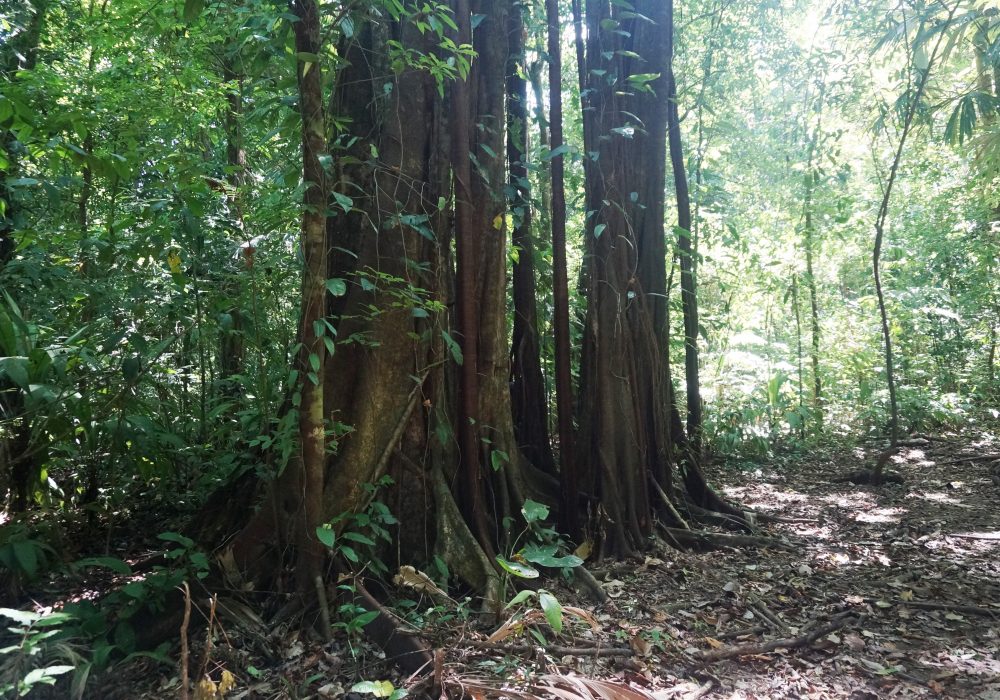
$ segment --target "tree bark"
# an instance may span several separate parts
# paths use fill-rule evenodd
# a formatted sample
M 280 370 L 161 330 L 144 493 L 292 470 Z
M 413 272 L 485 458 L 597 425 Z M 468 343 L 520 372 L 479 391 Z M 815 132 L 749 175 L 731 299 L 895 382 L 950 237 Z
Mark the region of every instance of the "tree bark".
M 513 319 L 510 386 L 514 426 L 517 442 L 525 458 L 547 473 L 555 474 L 556 469 L 551 447 L 548 427 L 549 415 L 540 354 L 535 252 L 532 230 L 532 213 L 528 167 L 528 153 L 529 129 L 524 37 L 524 8 L 515 5 L 510 11 L 508 33 L 510 44 L 507 78 L 507 156 L 509 167 L 509 185 L 512 215 L 512 243 L 517 250 L 512 274 Z
M 819 371 L 820 331 L 817 288 L 814 271 L 814 250 L 815 228 L 813 218 L 813 198 L 819 175 L 814 165 L 820 133 L 825 84 L 819 90 L 816 124 L 807 151 L 806 172 L 804 176 L 804 198 L 803 209 L 804 213 L 803 244 L 806 267 L 806 280 L 810 301 L 811 347 L 810 357 L 813 379 L 812 392 L 812 404 L 817 432 L 821 430 L 824 422 L 821 379 Z
M 691 210 L 687 176 L 682 147 L 676 84 L 673 68 L 673 1 L 669 0 L 665 3 L 667 8 L 667 22 L 665 31 L 668 58 L 666 71 L 667 109 L 670 160 L 673 173 L 678 216 L 677 233 L 681 275 L 680 282 L 685 343 L 685 364 L 688 449 L 696 463 L 700 461 L 702 450 L 702 403 L 701 399 L 698 340 L 699 326 L 697 296 L 693 254 Z
M 564 158 L 561 152 L 551 157 L 552 207 L 553 289 L 556 385 L 562 499 L 560 512 L 563 529 L 575 540 L 579 534 L 577 508 L 578 482 L 573 448 L 572 391 L 568 282 L 566 252 L 566 211 L 564 177 Z M 548 30 L 550 126 L 553 152 L 563 147 L 561 57 L 559 12 L 557 0 L 546 0 L 546 13 Z
M 618 557 L 642 547 L 653 523 L 646 473 L 650 470 L 661 483 L 669 483 L 670 458 L 666 423 L 665 380 L 662 339 L 665 333 L 665 246 L 663 226 L 666 149 L 666 80 L 661 77 L 636 86 L 626 81 L 631 74 L 666 74 L 667 53 L 663 33 L 668 24 L 665 6 L 651 0 L 636 3 L 635 12 L 654 21 L 638 20 L 620 6 L 599 0 L 586 1 L 586 115 L 592 108 L 593 129 L 585 129 L 585 152 L 594 160 L 593 177 L 587 177 L 587 205 L 586 254 L 589 258 L 588 309 L 584 333 L 581 432 L 585 438 L 579 459 L 587 470 L 580 484 L 594 486 L 609 517 L 601 553 Z
M 886 372 L 890 403 L 890 445 L 878 460 L 874 470 L 876 482 L 881 480 L 884 467 L 892 453 L 896 450 L 899 438 L 899 416 L 893 359 L 893 347 L 881 277 L 880 261 L 885 228 L 888 217 L 891 195 L 908 137 L 932 68 L 937 60 L 946 30 L 961 3 L 956 2 L 950 11 L 944 24 L 941 28 L 925 69 L 917 69 L 918 77 L 903 118 L 899 140 L 885 185 L 881 202 L 874 223 L 875 237 L 872 254 L 872 267 L 883 337 Z
M 320 63 L 300 57 L 305 54 L 317 56 L 321 51 L 319 8 L 315 0 L 293 0 L 291 10 L 300 20 L 294 24 L 296 50 L 300 56 L 297 65 L 300 111 L 302 123 L 302 149 L 304 190 L 301 236 L 304 259 L 299 336 L 300 350 L 298 363 L 301 398 L 299 409 L 299 438 L 301 446 L 301 498 L 297 536 L 298 554 L 296 573 L 299 594 L 311 598 L 315 592 L 314 581 L 319 576 L 325 552 L 314 532 L 323 520 L 323 499 L 326 440 L 323 387 L 326 352 L 322 340 L 325 297 L 327 183 L 320 159 L 325 149 L 325 125 Z

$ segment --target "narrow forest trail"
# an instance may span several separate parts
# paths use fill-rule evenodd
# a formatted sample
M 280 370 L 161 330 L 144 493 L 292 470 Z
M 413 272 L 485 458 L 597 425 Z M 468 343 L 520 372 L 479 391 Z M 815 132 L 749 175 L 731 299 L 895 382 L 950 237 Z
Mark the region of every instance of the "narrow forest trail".
M 485 624 L 420 599 L 409 609 L 423 624 L 419 634 L 439 651 L 437 664 L 447 697 L 514 698 L 554 697 L 657 698 L 967 698 L 1000 699 L 1000 512 L 995 506 L 1000 487 L 995 483 L 989 455 L 1000 451 L 997 440 L 953 437 L 903 449 L 894 467 L 906 481 L 877 488 L 836 481 L 863 464 L 863 451 L 839 450 L 780 458 L 770 466 L 750 469 L 714 468 L 712 477 L 729 497 L 764 513 L 795 521 L 766 526 L 766 534 L 793 544 L 792 549 L 727 549 L 701 553 L 680 552 L 660 544 L 643 560 L 591 566 L 611 600 L 600 607 L 557 581 L 543 583 L 567 609 L 563 634 L 555 638 L 540 612 L 529 614 L 546 646 L 516 626 L 501 632 Z M 411 697 L 428 697 L 429 680 L 415 684 L 366 641 L 342 636 L 323 648 L 271 629 L 272 662 L 259 658 L 239 629 L 230 628 L 212 652 L 214 675 L 226 667 L 240 682 L 226 698 L 277 698 L 374 697 L 348 691 L 359 680 L 389 680 L 397 687 L 411 687 Z M 141 662 L 123 670 L 94 697 L 176 697 L 176 671 Z M 540 685 L 560 675 L 608 681 L 601 694 L 585 695 L 578 689 L 546 695 Z
M 769 528 L 799 546 L 798 551 L 739 549 L 694 554 L 661 548 L 639 567 L 633 561 L 593 570 L 612 596 L 613 606 L 595 614 L 603 629 L 562 646 L 619 646 L 630 650 L 634 655 L 595 662 L 583 655 L 554 655 L 554 660 L 585 676 L 621 681 L 664 698 L 868 698 L 903 697 L 1000 698 L 1000 512 L 995 506 L 1000 487 L 994 483 L 986 455 L 1000 451 L 1000 445 L 987 439 L 972 441 L 956 437 L 902 450 L 894 467 L 905 477 L 905 484 L 876 488 L 836 482 L 844 473 L 861 467 L 861 453 L 844 452 L 784 460 L 780 467 L 743 471 L 717 470 L 713 476 L 728 496 L 762 513 L 814 522 L 782 523 Z M 696 663 L 699 655 L 728 654 L 734 647 L 801 638 L 828 625 L 839 628 L 800 648 L 746 654 L 713 663 Z M 510 667 L 511 660 L 479 652 L 454 659 L 458 672 L 484 664 Z

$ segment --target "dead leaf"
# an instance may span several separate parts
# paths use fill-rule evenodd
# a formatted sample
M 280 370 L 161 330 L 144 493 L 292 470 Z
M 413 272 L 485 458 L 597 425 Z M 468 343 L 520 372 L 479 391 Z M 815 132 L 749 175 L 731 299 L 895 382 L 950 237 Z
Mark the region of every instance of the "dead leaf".
M 643 657 L 649 656 L 652 650 L 652 644 L 640 634 L 636 634 L 630 638 L 630 646 L 637 655 Z
M 855 632 L 852 632 L 844 636 L 844 642 L 848 648 L 855 652 L 863 650 L 866 645 L 865 641 Z
M 400 588 L 410 588 L 419 593 L 427 595 L 438 603 L 451 601 L 447 593 L 437 586 L 429 576 L 409 565 L 400 566 L 398 573 L 393 578 L 393 583 Z

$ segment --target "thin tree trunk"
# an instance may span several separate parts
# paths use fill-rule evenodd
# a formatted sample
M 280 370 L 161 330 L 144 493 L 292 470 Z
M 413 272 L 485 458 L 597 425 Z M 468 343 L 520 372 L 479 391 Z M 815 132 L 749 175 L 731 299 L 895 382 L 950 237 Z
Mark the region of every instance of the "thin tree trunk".
M 819 371 L 820 331 L 817 288 L 814 271 L 814 250 L 815 228 L 813 218 L 813 201 L 815 189 L 818 179 L 818 173 L 814 165 L 820 135 L 825 85 L 825 81 L 819 91 L 816 124 L 807 149 L 807 160 L 804 178 L 804 210 L 803 244 L 806 267 L 805 279 L 810 299 L 811 347 L 810 357 L 812 370 L 812 406 L 817 431 L 821 431 L 824 422 L 821 379 Z
M 894 370 L 892 341 L 881 276 L 880 261 L 885 228 L 889 212 L 890 199 L 907 139 L 912 127 L 914 118 L 933 66 L 938 57 L 942 42 L 946 34 L 946 30 L 961 3 L 957 1 L 950 11 L 944 25 L 940 30 L 932 52 L 928 59 L 927 67 L 921 71 L 914 90 L 908 101 L 901 132 L 874 224 L 875 236 L 872 255 L 872 267 L 884 343 L 884 353 L 890 402 L 890 446 L 879 459 L 874 470 L 876 483 L 881 481 L 882 473 L 889 457 L 897 448 L 899 437 L 899 414 Z
M 315 579 L 320 573 L 325 552 L 314 531 L 322 523 L 326 441 L 325 432 L 323 384 L 326 352 L 318 329 L 323 328 L 321 321 L 325 314 L 326 229 L 327 183 L 320 159 L 325 147 L 325 125 L 320 65 L 301 56 L 317 56 L 321 50 L 319 9 L 316 0 L 293 0 L 291 10 L 299 19 L 294 25 L 296 50 L 300 56 L 297 66 L 302 133 L 303 180 L 306 184 L 303 200 L 302 228 L 301 235 L 304 260 L 299 337 L 301 347 L 299 359 L 301 398 L 299 409 L 299 436 L 301 444 L 301 484 L 300 521 L 297 534 L 298 556 L 296 574 L 299 593 L 310 600 L 315 593 Z
M 798 275 L 793 273 L 791 283 L 791 295 L 795 321 L 796 349 L 797 371 L 797 383 L 798 405 L 800 412 L 804 404 L 804 382 L 801 316 L 799 303 L 798 282 Z M 804 421 L 800 427 L 800 436 L 804 436 L 805 430 L 805 425 Z
M 553 288 L 556 382 L 562 501 L 560 512 L 563 529 L 574 539 L 578 537 L 577 499 L 578 485 L 573 448 L 571 359 L 569 321 L 569 306 L 566 249 L 566 211 L 564 181 L 564 156 L 559 153 L 551 158 L 552 204 Z M 553 152 L 563 147 L 561 58 L 559 13 L 557 0 L 546 0 L 546 14 L 548 29 L 550 126 Z
M 685 364 L 687 415 L 687 433 L 690 451 L 696 462 L 700 460 L 702 448 L 702 404 L 700 388 L 698 339 L 699 327 L 696 282 L 694 271 L 691 210 L 686 169 L 682 149 L 676 83 L 673 71 L 673 43 L 672 32 L 673 0 L 667 0 L 668 27 L 665 31 L 668 49 L 667 78 L 667 117 L 670 161 L 673 172 L 678 216 L 677 235 L 681 274 L 680 282 L 685 342 Z
M 528 168 L 528 117 L 527 82 L 524 77 L 524 8 L 515 5 L 509 16 L 510 57 L 507 74 L 507 152 L 513 221 L 512 242 L 518 252 L 513 265 L 512 285 L 513 307 L 513 331 L 511 349 L 511 395 L 514 426 L 518 444 L 526 459 L 544 471 L 554 475 L 555 469 L 548 428 L 548 407 L 540 356 L 535 258 L 535 248 L 532 232 L 532 214 Z

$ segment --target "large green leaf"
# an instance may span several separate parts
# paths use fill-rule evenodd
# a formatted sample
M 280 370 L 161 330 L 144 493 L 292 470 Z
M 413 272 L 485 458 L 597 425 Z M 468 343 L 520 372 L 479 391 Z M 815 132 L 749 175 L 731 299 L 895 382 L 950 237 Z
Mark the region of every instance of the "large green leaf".
M 538 570 L 521 563 L 509 560 L 500 555 L 496 555 L 496 560 L 503 570 L 511 574 L 520 578 L 531 579 L 538 578 L 539 574 Z

